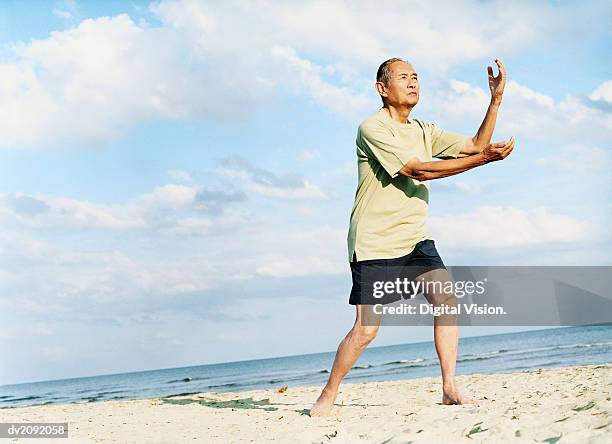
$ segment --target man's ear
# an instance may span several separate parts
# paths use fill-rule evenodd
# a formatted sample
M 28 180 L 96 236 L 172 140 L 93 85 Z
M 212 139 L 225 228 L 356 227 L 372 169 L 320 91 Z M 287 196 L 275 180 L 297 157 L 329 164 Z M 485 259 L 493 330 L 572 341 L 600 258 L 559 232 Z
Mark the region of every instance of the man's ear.
M 386 89 L 383 83 L 381 82 L 376 82 L 375 85 L 375 87 L 380 96 L 385 97 L 389 96 L 388 95 L 386 91 Z

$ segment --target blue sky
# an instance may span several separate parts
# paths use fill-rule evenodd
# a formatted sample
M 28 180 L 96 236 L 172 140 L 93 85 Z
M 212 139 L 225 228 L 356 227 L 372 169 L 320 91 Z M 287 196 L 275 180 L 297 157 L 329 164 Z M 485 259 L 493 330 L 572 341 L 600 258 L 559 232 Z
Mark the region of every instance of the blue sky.
M 447 129 L 473 135 L 482 121 L 488 101 L 486 68 L 497 56 L 505 62 L 509 78 L 493 141 L 516 137 L 517 145 L 510 159 L 431 183 L 429 226 L 448 265 L 610 265 L 612 257 L 610 230 L 611 196 L 612 69 L 606 47 L 611 7 L 605 2 L 533 2 L 511 5 L 501 2 L 410 2 L 378 8 L 371 2 L 154 2 L 14 2 L 0 4 L 0 201 L 2 270 L 0 352 L 13 358 L 0 367 L 0 383 L 7 383 L 209 363 L 333 350 L 354 321 L 354 308 L 348 305 L 350 274 L 346 258 L 346 234 L 357 181 L 354 139 L 359 122 L 377 110 L 380 102 L 373 87 L 377 66 L 388 57 L 401 56 L 412 62 L 421 78 L 421 99 L 411 116 L 434 122 Z M 422 328 L 383 328 L 375 345 L 429 340 L 433 332 Z M 504 329 L 464 330 L 464 334 L 495 333 Z

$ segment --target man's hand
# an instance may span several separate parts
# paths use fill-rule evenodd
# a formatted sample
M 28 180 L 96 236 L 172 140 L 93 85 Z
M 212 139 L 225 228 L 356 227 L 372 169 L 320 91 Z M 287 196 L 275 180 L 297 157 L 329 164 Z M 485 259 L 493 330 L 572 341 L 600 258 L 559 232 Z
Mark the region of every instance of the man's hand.
M 511 153 L 514 147 L 515 143 L 514 137 L 511 137 L 508 142 L 499 142 L 491 144 L 485 147 L 482 153 L 485 163 L 487 163 L 504 159 Z
M 514 137 L 511 137 L 508 142 L 499 142 L 487 145 L 480 153 L 463 158 L 435 161 L 422 162 L 416 157 L 411 158 L 398 172 L 418 181 L 425 181 L 434 179 L 438 179 L 454 175 L 491 162 L 504 159 L 511 153 L 514 147 Z
M 488 82 L 491 93 L 492 100 L 500 102 L 503 94 L 506 81 L 506 71 L 504 65 L 500 59 L 495 59 L 495 63 L 497 64 L 499 71 L 498 75 L 496 76 L 493 75 L 493 68 L 490 66 L 487 67 L 488 73 Z

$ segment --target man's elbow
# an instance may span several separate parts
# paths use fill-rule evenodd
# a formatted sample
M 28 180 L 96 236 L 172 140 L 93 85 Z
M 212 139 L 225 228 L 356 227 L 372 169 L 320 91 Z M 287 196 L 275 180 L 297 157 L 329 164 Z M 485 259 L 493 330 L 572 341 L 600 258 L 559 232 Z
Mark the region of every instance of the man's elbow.
M 420 181 L 425 181 L 433 179 L 432 175 L 427 171 L 418 168 L 414 166 L 405 165 L 399 170 L 400 174 L 404 175 L 413 179 Z
M 465 146 L 461 149 L 460 154 L 461 154 L 465 155 L 463 157 L 481 153 L 485 147 L 485 145 L 476 143 L 476 142 L 474 138 L 469 138 L 471 139 L 467 139 Z

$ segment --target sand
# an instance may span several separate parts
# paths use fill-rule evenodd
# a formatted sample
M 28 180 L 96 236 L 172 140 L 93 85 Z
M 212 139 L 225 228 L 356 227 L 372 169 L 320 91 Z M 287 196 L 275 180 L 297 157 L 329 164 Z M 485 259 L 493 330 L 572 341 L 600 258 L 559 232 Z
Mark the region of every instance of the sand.
M 612 443 L 612 363 L 608 364 L 532 370 L 513 373 L 457 376 L 458 387 L 479 401 L 479 406 L 441 406 L 441 379 L 436 377 L 394 381 L 343 384 L 330 418 L 310 418 L 307 410 L 317 398 L 321 387 L 289 387 L 280 393 L 277 388 L 231 393 L 203 393 L 195 395 L 128 401 L 107 401 L 79 404 L 35 406 L 0 410 L 0 421 L 5 422 L 69 422 L 69 439 L 4 439 L 0 442 L 65 443 L 264 443 L 381 443 L 391 444 L 451 442 L 479 443 L 515 442 L 578 443 Z

